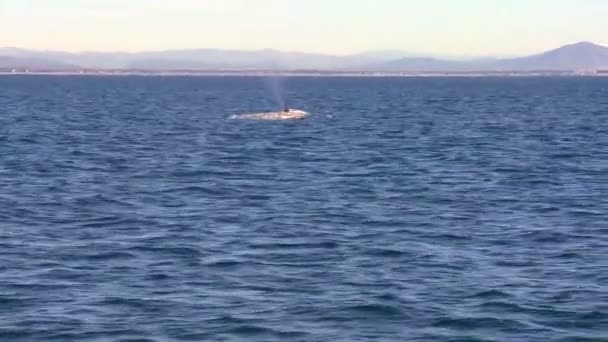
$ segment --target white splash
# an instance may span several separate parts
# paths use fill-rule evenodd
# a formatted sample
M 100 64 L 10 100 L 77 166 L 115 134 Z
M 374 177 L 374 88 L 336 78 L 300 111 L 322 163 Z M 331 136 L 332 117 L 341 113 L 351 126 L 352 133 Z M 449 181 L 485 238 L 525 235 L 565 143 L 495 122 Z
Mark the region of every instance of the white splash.
M 311 114 L 303 110 L 293 109 L 287 109 L 283 111 L 273 112 L 256 113 L 252 113 L 242 114 L 235 117 L 239 119 L 260 120 L 300 120 L 307 117 Z

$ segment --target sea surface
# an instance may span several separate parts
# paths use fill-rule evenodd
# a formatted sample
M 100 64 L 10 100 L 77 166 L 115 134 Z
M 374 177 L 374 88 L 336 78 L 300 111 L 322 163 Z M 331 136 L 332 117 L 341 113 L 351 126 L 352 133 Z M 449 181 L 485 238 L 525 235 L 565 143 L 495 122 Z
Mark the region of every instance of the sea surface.
M 608 78 L 290 78 L 278 83 L 254 77 L 187 77 L 1 76 L 0 81 L 0 341 L 604 341 L 608 341 Z M 313 113 L 307 120 L 274 122 L 231 119 L 231 115 L 275 109 L 279 96 L 289 106 Z

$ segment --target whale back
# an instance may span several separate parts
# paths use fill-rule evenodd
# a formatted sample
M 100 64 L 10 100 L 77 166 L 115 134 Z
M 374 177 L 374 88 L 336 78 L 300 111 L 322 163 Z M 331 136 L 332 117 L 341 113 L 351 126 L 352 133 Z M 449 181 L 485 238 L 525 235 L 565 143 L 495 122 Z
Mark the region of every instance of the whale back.
M 285 111 L 271 112 L 243 114 L 236 117 L 240 119 L 261 120 L 297 120 L 306 118 L 310 114 L 304 111 L 295 109 L 290 109 Z

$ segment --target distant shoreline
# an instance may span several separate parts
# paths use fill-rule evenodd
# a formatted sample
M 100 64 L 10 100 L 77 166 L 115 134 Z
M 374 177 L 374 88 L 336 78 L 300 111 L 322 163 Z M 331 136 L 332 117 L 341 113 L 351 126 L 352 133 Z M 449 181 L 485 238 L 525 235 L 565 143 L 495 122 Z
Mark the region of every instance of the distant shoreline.
M 162 71 L 140 70 L 104 70 L 70 71 L 32 70 L 28 71 L 0 71 L 0 76 L 34 76 L 38 75 L 49 76 L 191 76 L 207 77 L 211 76 L 222 77 L 268 77 L 272 76 L 279 77 L 523 77 L 608 77 L 608 71 L 593 71 L 587 72 L 565 71 L 494 71 L 460 72 L 451 71 L 439 72 L 440 71 L 427 72 L 373 71 L 347 72 L 333 71 L 283 71 L 279 72 L 267 71 L 200 71 L 196 70 L 190 71 Z

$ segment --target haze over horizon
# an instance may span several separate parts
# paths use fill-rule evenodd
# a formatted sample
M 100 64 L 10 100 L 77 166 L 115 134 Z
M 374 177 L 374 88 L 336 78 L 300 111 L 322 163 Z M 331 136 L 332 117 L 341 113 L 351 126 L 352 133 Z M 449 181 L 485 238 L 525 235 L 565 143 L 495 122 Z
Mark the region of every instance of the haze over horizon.
M 608 12 L 608 2 L 597 0 L 576 1 L 572 0 L 504 1 L 472 0 L 454 1 L 438 0 L 418 1 L 382 0 L 378 1 L 360 0 L 347 1 L 297 0 L 176 0 L 169 2 L 158 0 L 132 0 L 127 2 L 116 0 L 56 0 L 52 2 L 40 0 L 0 0 L 0 45 L 39 50 L 86 51 L 124 51 L 129 52 L 205 48 L 240 50 L 271 49 L 317 53 L 348 54 L 373 50 L 396 50 L 434 55 L 469 56 L 509 56 L 530 54 L 578 41 L 589 41 L 608 46 L 608 36 L 603 22 Z

